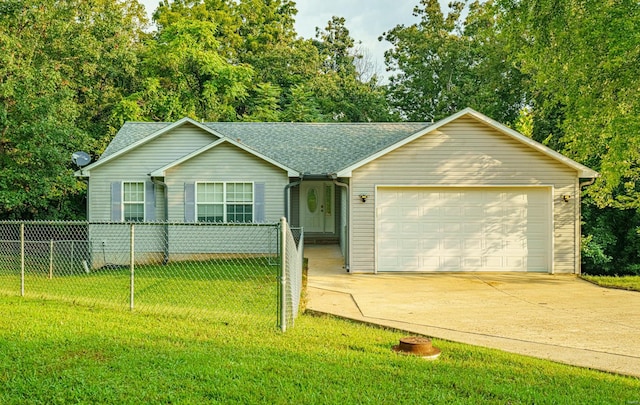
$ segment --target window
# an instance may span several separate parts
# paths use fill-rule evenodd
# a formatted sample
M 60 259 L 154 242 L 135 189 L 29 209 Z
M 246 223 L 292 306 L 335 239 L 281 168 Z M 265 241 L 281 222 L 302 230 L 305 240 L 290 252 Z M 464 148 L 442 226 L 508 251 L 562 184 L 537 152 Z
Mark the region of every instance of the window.
M 144 182 L 123 182 L 123 196 L 122 200 L 123 204 L 123 220 L 127 222 L 143 222 L 144 220 L 145 192 L 144 194 L 145 186 Z
M 214 183 L 206 182 L 196 183 L 196 214 L 198 222 L 253 222 L 254 200 L 253 183 L 226 183 L 218 182 Z

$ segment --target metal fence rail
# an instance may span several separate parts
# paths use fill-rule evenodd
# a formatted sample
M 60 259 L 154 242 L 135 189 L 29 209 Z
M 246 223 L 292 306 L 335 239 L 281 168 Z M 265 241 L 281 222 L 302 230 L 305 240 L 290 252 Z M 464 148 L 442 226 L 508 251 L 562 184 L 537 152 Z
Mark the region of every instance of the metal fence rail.
M 298 311 L 300 292 L 299 281 L 302 276 L 302 231 L 290 229 L 284 218 L 279 224 L 213 224 L 48 222 L 0 222 L 0 293 L 67 301 L 81 304 L 205 318 L 226 323 L 275 324 L 284 331 L 293 324 Z

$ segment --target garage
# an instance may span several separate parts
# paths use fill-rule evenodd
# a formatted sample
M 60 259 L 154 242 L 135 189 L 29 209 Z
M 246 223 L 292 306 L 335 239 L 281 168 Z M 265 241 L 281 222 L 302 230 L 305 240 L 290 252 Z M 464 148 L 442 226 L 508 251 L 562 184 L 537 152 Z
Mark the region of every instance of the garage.
M 376 258 L 378 272 L 493 271 L 535 272 L 551 272 L 551 228 L 551 187 L 380 187 L 376 191 Z

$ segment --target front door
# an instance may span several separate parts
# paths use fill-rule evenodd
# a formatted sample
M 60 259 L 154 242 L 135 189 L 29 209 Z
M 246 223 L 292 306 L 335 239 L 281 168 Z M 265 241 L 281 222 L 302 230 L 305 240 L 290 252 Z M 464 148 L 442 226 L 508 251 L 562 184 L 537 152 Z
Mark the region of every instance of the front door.
M 300 222 L 305 232 L 330 233 L 335 233 L 334 183 L 328 182 L 302 182 L 300 189 L 300 212 L 301 218 Z

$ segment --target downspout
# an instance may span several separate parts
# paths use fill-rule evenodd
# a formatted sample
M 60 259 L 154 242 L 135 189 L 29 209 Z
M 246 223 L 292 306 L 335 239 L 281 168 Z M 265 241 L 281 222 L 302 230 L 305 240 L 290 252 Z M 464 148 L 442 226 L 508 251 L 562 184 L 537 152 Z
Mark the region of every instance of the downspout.
M 350 195 L 349 184 L 338 181 L 336 175 L 331 175 L 334 185 L 345 188 L 347 197 L 347 205 L 345 222 L 346 226 L 345 237 L 345 268 L 346 272 L 350 272 L 350 264 L 349 260 L 350 256 L 350 238 L 349 240 L 350 228 L 349 226 L 350 222 L 350 202 L 351 200 Z
M 578 235 L 577 239 L 578 247 L 577 264 L 578 274 L 581 274 L 582 270 L 582 235 L 581 225 L 582 217 L 582 200 L 580 197 L 578 207 L 578 226 L 577 224 L 578 231 Z M 579 183 L 578 193 L 581 194 L 582 189 L 595 183 L 597 177 L 595 177 L 585 181 Z
M 167 184 L 157 179 L 158 178 L 150 177 L 154 185 L 162 186 L 164 191 L 164 249 L 162 265 L 166 265 L 169 261 L 169 232 L 168 209 L 168 188 Z
M 293 182 L 287 184 L 284 188 L 284 201 L 285 205 L 284 210 L 285 210 L 284 215 L 288 222 L 291 223 L 290 212 L 290 189 L 293 187 L 300 185 L 302 181 L 302 175 L 300 175 L 300 180 Z
M 579 185 L 580 190 L 584 187 L 589 186 L 595 183 L 596 179 L 595 177 L 587 181 L 583 182 L 582 181 Z

